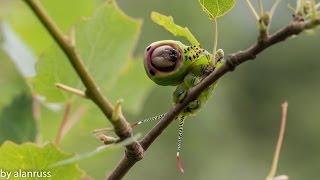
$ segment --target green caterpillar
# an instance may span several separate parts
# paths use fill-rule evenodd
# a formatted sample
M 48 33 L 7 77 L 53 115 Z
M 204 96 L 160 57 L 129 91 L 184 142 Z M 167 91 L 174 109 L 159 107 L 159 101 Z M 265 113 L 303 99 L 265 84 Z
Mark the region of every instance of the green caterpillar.
M 198 45 L 187 46 L 178 41 L 168 40 L 161 41 L 158 41 L 151 44 L 146 48 L 144 66 L 148 77 L 158 85 L 167 86 L 177 86 L 177 87 L 173 94 L 173 103 L 176 104 L 182 101 L 186 97 L 188 89 L 189 89 L 201 82 L 201 80 L 214 70 L 220 67 L 223 62 L 224 52 L 220 49 L 216 51 L 215 60 L 213 60 L 213 55 Z M 201 95 L 195 100 L 189 103 L 184 109 L 176 118 L 179 122 L 179 129 L 177 151 L 177 159 L 179 170 L 183 173 L 183 169 L 181 165 L 179 153 L 180 153 L 183 130 L 184 121 L 187 116 L 193 115 L 201 109 L 216 86 L 216 82 L 201 93 Z M 163 114 L 158 116 L 146 119 L 135 124 L 138 125 L 142 123 L 160 119 L 165 115 Z

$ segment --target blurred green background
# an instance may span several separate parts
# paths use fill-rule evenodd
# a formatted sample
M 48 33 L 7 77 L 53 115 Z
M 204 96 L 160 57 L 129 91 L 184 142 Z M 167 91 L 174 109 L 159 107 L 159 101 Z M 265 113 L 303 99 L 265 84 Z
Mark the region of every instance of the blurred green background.
M 312 180 L 319 179 L 320 164 L 320 110 L 320 50 L 320 31 L 318 31 L 305 33 L 270 48 L 258 55 L 255 60 L 242 65 L 233 72 L 229 73 L 220 80 L 217 90 L 204 108 L 194 117 L 188 118 L 185 124 L 184 136 L 181 154 L 185 173 L 181 175 L 176 165 L 175 154 L 178 130 L 177 122 L 173 122 L 145 154 L 145 158 L 134 166 L 124 179 L 232 179 L 251 180 L 264 179 L 269 171 L 279 130 L 281 107 L 281 103 L 286 99 L 289 104 L 286 132 L 279 163 L 278 174 L 286 174 L 293 180 L 307 179 Z M 184 39 L 174 37 L 161 27 L 150 21 L 151 10 L 173 16 L 176 23 L 183 26 L 187 26 L 206 49 L 211 50 L 213 39 L 213 27 L 196 0 L 161 0 L 118 0 L 119 7 L 129 15 L 143 20 L 142 30 L 135 51 L 135 56 L 142 56 L 145 47 L 154 41 L 166 39 L 177 39 L 187 43 Z M 9 24 L 25 44 L 29 46 L 35 56 L 39 57 L 43 51 L 49 48 L 53 41 L 25 4 L 18 0 L 0 0 L 0 20 Z M 234 9 L 219 20 L 219 48 L 224 49 L 226 55 L 247 48 L 255 42 L 257 37 L 257 26 L 254 18 L 244 1 L 238 1 Z M 90 133 L 93 129 L 108 126 L 102 115 L 92 116 L 99 113 L 92 105 L 88 105 L 90 113 L 85 114 L 62 142 L 61 147 L 66 152 L 84 153 L 97 147 L 101 143 Z M 102 1 L 86 0 L 73 1 L 53 0 L 41 0 L 49 13 L 63 30 L 67 31 L 70 27 L 80 21 L 82 17 L 90 16 Z M 15 96 L 23 92 L 31 93 L 28 86 L 8 56 L 0 50 L 0 109 L 9 104 Z M 133 122 L 168 111 L 172 106 L 171 98 L 174 88 L 153 85 L 153 89 L 146 95 L 141 112 L 133 113 L 124 111 L 127 119 Z M 97 156 L 80 162 L 80 166 L 94 179 L 103 179 L 122 157 L 124 149 L 114 149 Z M 51 111 L 42 106 L 41 130 L 43 142 L 53 140 L 63 114 L 63 111 Z M 288 2 L 295 6 L 294 0 L 282 2 L 277 9 L 270 30 L 273 32 L 290 22 L 292 13 L 287 7 Z M 154 123 L 149 123 L 133 130 L 143 134 L 147 133 Z M 271 9 L 272 2 L 264 1 L 265 9 Z M 77 103 L 88 103 L 77 99 Z

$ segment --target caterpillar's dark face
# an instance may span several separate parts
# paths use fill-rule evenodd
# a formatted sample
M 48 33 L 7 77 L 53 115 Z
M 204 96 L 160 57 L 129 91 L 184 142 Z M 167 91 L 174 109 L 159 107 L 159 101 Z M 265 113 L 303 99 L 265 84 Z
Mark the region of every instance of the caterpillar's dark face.
M 183 51 L 184 45 L 178 41 L 167 40 L 155 42 L 149 45 L 146 49 L 144 66 L 147 74 L 151 80 L 160 85 L 176 85 L 180 83 L 183 78 L 185 74 L 186 69 L 183 65 Z
M 169 72 L 175 69 L 177 62 L 178 59 L 180 55 L 179 56 L 179 51 L 175 48 L 171 46 L 167 45 L 161 45 L 163 46 L 156 47 L 151 54 L 151 56 L 150 58 L 152 66 L 156 68 L 157 70 L 165 72 Z

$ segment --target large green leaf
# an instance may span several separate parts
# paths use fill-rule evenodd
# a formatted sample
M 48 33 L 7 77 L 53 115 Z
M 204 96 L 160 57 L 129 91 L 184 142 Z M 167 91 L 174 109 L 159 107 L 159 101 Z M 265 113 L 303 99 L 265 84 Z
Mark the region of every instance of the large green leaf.
M 16 97 L 11 104 L 5 107 L 4 108 L 0 115 L 0 145 L 4 140 L 9 140 L 13 141 L 17 143 L 21 143 L 30 141 L 34 141 L 37 133 L 36 123 L 33 117 L 32 110 L 32 98 L 29 96 L 23 94 Z
M 31 79 L 32 86 L 35 92 L 46 97 L 47 102 L 62 102 L 70 98 L 71 94 L 63 92 L 56 88 L 55 83 L 63 83 L 70 86 L 75 86 L 79 88 L 78 84 L 80 83 L 75 72 L 68 61 L 66 57 L 57 46 L 53 46 L 53 47 L 47 50 L 40 58 L 36 64 L 36 69 L 37 73 L 36 77 Z
M 156 23 L 162 26 L 171 33 L 176 36 L 181 36 L 187 38 L 190 43 L 194 45 L 199 45 L 199 43 L 189 30 L 188 28 L 184 28 L 174 23 L 173 18 L 170 16 L 166 16 L 156 12 L 152 12 L 151 15 L 151 19 Z
M 79 179 L 84 176 L 84 172 L 78 168 L 76 164 L 72 163 L 62 166 L 48 167 L 52 164 L 60 161 L 66 159 L 73 157 L 73 155 L 68 154 L 61 151 L 51 144 L 48 144 L 42 147 L 31 143 L 27 143 L 20 145 L 15 144 L 7 140 L 0 148 L 0 169 L 4 172 L 11 172 L 10 179 L 49 179 L 66 180 Z M 28 177 L 26 173 L 27 173 L 28 171 Z
M 123 107 L 127 110 L 134 112 L 139 112 L 143 108 L 144 100 L 151 89 L 153 85 L 150 81 L 146 75 L 143 67 L 141 59 L 134 59 L 129 61 L 128 61 L 127 65 L 123 68 L 119 77 L 117 81 L 112 88 L 108 89 L 106 94 L 109 95 L 110 99 L 115 102 L 117 99 L 122 98 L 124 99 Z
M 49 35 L 46 30 L 35 16 L 33 12 L 29 9 L 23 1 L 1 1 L 0 14 L 0 20 L 2 16 L 12 26 L 14 30 L 29 47 L 32 48 L 34 53 L 38 55 L 44 51 L 52 43 L 53 39 Z M 77 22 L 84 16 L 90 16 L 92 13 L 98 1 L 84 0 L 76 0 L 76 6 L 74 1 L 56 0 L 42 0 L 41 2 L 45 9 L 63 31 L 67 32 L 69 28 Z
M 210 19 L 213 19 L 222 16 L 232 9 L 234 6 L 236 2 L 236 0 L 199 0 L 199 2 L 201 5 L 204 11 L 206 12 Z
M 104 89 L 112 87 L 112 83 L 116 82 L 121 72 L 126 66 L 131 56 L 139 34 L 141 26 L 141 21 L 133 19 L 126 15 L 117 7 L 116 3 L 112 0 L 107 2 L 106 4 L 97 10 L 93 18 L 83 22 L 76 27 L 77 32 L 76 35 L 77 49 L 79 53 L 84 60 L 87 67 L 100 86 Z
M 20 93 L 28 91 L 28 88 L 26 84 L 24 79 L 19 73 L 7 54 L 1 49 L 0 50 L 0 89 L 1 93 L 0 102 L 0 110 L 1 110 L 3 106 L 8 105 L 16 95 L 20 94 Z M 1 34 L 0 37 L 1 39 Z
M 133 19 L 124 14 L 118 7 L 114 1 L 108 1 L 103 4 L 95 13 L 93 17 L 85 20 L 75 27 L 76 31 L 76 48 L 84 62 L 85 66 L 96 81 L 100 88 L 107 97 L 113 100 L 121 98 L 134 103 L 125 103 L 125 108 L 130 111 L 136 111 L 141 108 L 137 105 L 142 103 L 144 98 L 151 86 L 145 75 L 137 73 L 138 69 L 145 72 L 137 66 L 132 66 L 131 59 L 132 53 L 140 31 L 141 25 L 141 21 Z M 70 98 L 70 94 L 61 91 L 56 88 L 54 84 L 58 82 L 77 88 L 84 89 L 65 55 L 61 51 L 58 47 L 54 46 L 44 53 L 37 65 L 37 76 L 32 80 L 34 89 L 38 93 L 46 97 L 49 102 L 63 102 Z M 126 85 L 121 81 L 129 72 L 125 72 L 129 69 L 135 72 L 130 74 L 131 81 L 128 81 Z M 119 93 L 133 87 L 139 92 L 138 95 L 126 93 Z M 139 62 L 142 68 L 142 62 Z

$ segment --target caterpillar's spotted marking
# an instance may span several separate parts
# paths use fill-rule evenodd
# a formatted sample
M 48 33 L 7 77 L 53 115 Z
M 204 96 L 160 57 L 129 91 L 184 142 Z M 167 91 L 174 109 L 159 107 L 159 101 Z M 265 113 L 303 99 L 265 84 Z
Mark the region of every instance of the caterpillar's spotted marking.
M 213 55 L 204 49 L 202 49 L 200 45 L 195 45 L 187 46 L 178 41 L 169 40 L 165 40 L 152 43 L 146 48 L 144 66 L 148 77 L 158 85 L 167 86 L 177 86 L 173 94 L 173 103 L 176 104 L 181 102 L 185 97 L 189 89 L 196 85 L 213 70 L 220 67 L 223 62 L 224 52 L 220 49 L 216 51 L 215 61 L 212 60 Z M 178 142 L 177 149 L 177 160 L 179 169 L 183 172 L 180 160 L 180 152 L 183 133 L 183 129 L 184 121 L 187 116 L 193 115 L 201 109 L 216 86 L 216 83 L 213 84 L 203 91 L 197 99 L 189 103 L 184 109 L 176 118 L 179 122 Z M 133 125 L 138 125 L 142 123 L 161 119 L 165 114 L 146 119 Z

